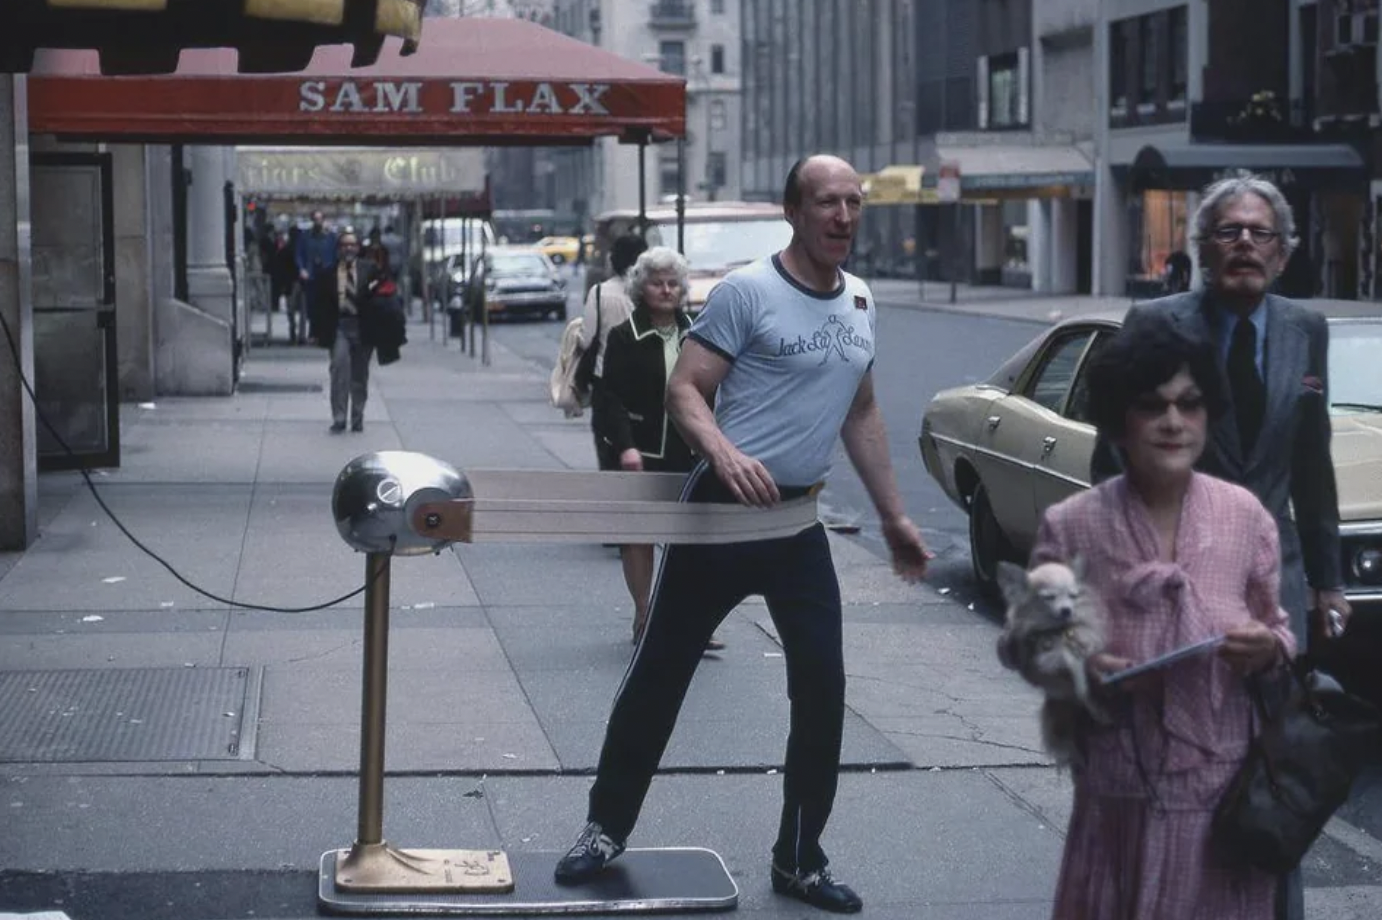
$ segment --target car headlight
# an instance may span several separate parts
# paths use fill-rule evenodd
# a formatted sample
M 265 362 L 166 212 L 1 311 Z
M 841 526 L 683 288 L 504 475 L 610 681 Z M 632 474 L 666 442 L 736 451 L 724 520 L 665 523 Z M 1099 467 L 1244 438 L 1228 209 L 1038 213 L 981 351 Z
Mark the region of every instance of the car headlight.
M 1368 585 L 1382 585 L 1382 547 L 1373 545 L 1360 548 L 1354 554 L 1352 560 L 1353 573 L 1360 583 Z

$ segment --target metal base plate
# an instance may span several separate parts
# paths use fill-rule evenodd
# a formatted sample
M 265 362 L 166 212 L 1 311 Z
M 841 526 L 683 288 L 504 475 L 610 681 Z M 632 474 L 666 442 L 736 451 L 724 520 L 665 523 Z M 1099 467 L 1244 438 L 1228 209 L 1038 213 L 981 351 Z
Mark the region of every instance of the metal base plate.
M 512 892 L 501 894 L 428 893 L 424 894 L 366 893 L 340 890 L 335 884 L 337 859 L 346 857 L 348 850 L 329 850 L 321 856 L 318 902 L 323 910 L 334 914 L 486 916 L 637 913 L 680 911 L 726 911 L 737 907 L 738 888 L 718 854 L 703 848 L 629 849 L 588 885 L 568 887 L 556 884 L 552 874 L 561 852 L 507 853 L 515 884 Z

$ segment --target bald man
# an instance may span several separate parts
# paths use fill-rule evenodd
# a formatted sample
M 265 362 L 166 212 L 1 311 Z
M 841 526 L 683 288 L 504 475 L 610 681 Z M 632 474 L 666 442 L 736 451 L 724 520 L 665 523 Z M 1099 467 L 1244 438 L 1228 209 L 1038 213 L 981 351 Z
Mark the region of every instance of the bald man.
M 900 500 L 872 380 L 877 309 L 865 282 L 842 271 L 858 228 L 863 200 L 859 177 L 849 163 L 835 157 L 814 156 L 795 163 L 786 179 L 782 208 L 794 232 L 787 249 L 731 273 L 714 289 L 692 327 L 667 387 L 667 411 L 701 460 L 689 476 L 682 500 L 693 502 L 736 502 L 761 508 L 811 493 L 828 477 L 836 439 L 841 438 L 876 507 L 896 571 L 908 581 L 923 578 L 930 556 Z M 558 882 L 575 885 L 592 879 L 624 850 L 707 642 L 726 615 L 749 595 L 763 595 L 783 645 L 791 707 L 781 818 L 770 870 L 773 891 L 832 912 L 857 913 L 863 902 L 848 886 L 832 879 L 820 842 L 836 793 L 844 711 L 841 599 L 826 533 L 819 522 L 790 537 L 741 544 L 668 546 L 655 580 L 646 627 L 614 704 L 589 804 L 587 826 L 554 871 Z

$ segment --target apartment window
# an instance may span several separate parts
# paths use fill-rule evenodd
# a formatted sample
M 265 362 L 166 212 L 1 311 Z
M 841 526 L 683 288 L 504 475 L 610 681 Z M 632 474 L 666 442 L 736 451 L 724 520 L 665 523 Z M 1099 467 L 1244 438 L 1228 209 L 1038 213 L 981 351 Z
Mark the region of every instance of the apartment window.
M 1183 6 L 1169 10 L 1167 53 L 1167 68 L 1170 78 L 1168 98 L 1170 103 L 1184 105 L 1187 97 L 1188 53 L 1188 8 Z
M 717 189 L 725 186 L 727 178 L 727 164 L 726 153 L 722 151 L 712 151 L 707 154 L 706 171 L 706 180 L 711 189 Z
M 725 4 L 724 0 L 710 0 L 710 12 L 713 14 L 725 14 Z
M 726 129 L 727 124 L 727 111 L 725 102 L 722 100 L 715 100 L 710 103 L 710 128 L 717 131 Z
M 1154 111 L 1157 103 L 1159 74 L 1162 58 L 1159 53 L 1160 35 L 1159 24 L 1156 16 L 1143 16 L 1140 21 L 1141 57 L 1138 103 L 1139 114 L 1146 114 Z
M 1128 23 L 1120 22 L 1110 26 L 1109 45 L 1109 78 L 1111 113 L 1116 117 L 1126 116 L 1129 102 L 1128 95 L 1127 65 L 1129 48 L 1128 33 Z
M 1019 66 L 1019 53 L 1013 52 L 1007 54 L 991 56 L 988 60 L 988 118 L 986 127 L 999 129 L 1021 126 L 1025 121 L 1021 99 L 1025 89 Z
M 667 73 L 684 76 L 686 75 L 686 60 L 685 43 L 681 41 L 661 41 L 659 47 L 659 54 L 661 70 Z
M 710 68 L 712 74 L 725 74 L 725 49 L 723 45 L 714 43 L 711 47 Z
M 1377 0 L 1351 0 L 1351 2 L 1336 2 L 1336 44 L 1341 47 L 1356 45 L 1377 45 L 1379 35 Z
M 678 189 L 678 182 L 679 170 L 677 157 L 664 157 L 659 159 L 659 173 L 660 195 L 664 196 L 677 194 Z

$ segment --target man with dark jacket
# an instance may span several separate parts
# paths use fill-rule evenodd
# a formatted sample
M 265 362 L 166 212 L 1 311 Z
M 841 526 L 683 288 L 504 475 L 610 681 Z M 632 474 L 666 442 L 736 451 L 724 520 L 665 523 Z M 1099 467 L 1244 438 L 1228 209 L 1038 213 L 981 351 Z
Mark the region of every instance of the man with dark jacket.
M 1343 592 L 1337 491 L 1331 452 L 1328 389 L 1328 327 L 1323 315 L 1267 292 L 1291 256 L 1297 242 L 1292 210 L 1275 184 L 1246 173 L 1216 182 L 1205 190 L 1194 223 L 1206 288 L 1137 305 L 1126 315 L 1125 328 L 1135 328 L 1149 315 L 1167 316 L 1187 334 L 1216 344 L 1230 402 L 1229 410 L 1212 425 L 1200 469 L 1251 490 L 1277 521 L 1281 554 L 1280 604 L 1289 614 L 1299 648 L 1306 648 L 1310 638 L 1329 635 L 1328 611 L 1335 610 L 1345 619 L 1352 613 Z M 1283 879 L 1276 917 L 1295 920 L 1304 914 L 1298 869 Z M 1098 442 L 1093 456 L 1091 478 L 1097 482 L 1121 470 L 1121 457 L 1107 442 Z
M 362 432 L 369 377 L 369 364 L 375 348 L 390 349 L 396 358 L 401 326 L 390 315 L 394 312 L 379 303 L 377 291 L 382 279 L 371 261 L 358 259 L 359 244 L 354 232 L 346 231 L 339 237 L 335 272 L 318 278 L 312 303 L 312 326 L 316 342 L 330 352 L 330 397 L 333 422 L 329 430 L 334 433 L 345 432 L 348 416 L 352 432 Z

